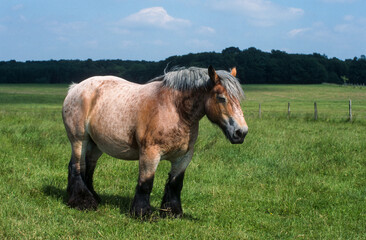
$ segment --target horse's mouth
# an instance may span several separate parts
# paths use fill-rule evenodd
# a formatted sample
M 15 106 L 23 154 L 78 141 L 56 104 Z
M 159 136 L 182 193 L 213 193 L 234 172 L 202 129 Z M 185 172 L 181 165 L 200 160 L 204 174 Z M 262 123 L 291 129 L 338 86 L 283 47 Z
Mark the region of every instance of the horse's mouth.
M 229 139 L 232 144 L 242 144 L 244 141 L 244 137 L 242 138 L 235 138 Z
M 232 131 L 227 130 L 229 129 L 225 129 L 224 131 L 227 138 L 232 144 L 242 144 L 244 141 L 245 137 L 247 133 L 240 130 Z
M 234 137 L 230 135 L 227 135 L 227 137 L 232 144 L 242 144 L 244 141 L 245 137 Z

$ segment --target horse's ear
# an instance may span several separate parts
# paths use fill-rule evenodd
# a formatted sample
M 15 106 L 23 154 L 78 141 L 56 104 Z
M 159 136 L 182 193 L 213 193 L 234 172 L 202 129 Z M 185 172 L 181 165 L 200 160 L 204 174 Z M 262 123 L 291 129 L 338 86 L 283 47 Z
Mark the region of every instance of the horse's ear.
M 214 68 L 210 65 L 208 69 L 208 73 L 211 80 L 216 84 L 218 84 L 220 82 L 219 77 L 216 73 Z
M 231 75 L 235 77 L 236 77 L 237 71 L 236 67 L 233 67 L 231 70 Z

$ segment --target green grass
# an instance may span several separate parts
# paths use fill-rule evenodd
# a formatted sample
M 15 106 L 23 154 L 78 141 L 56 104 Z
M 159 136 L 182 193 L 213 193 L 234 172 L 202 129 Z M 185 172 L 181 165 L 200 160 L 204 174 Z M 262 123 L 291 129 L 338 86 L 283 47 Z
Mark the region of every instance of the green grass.
M 337 85 L 324 84 L 322 85 L 249 85 L 244 87 L 246 91 L 246 100 L 244 103 L 244 109 L 252 116 L 258 116 L 258 105 L 261 104 L 262 116 L 266 118 L 274 117 L 287 117 L 287 112 L 288 102 L 290 102 L 291 112 L 291 118 L 314 119 L 314 102 L 317 102 L 318 112 L 318 119 L 329 121 L 343 121 L 349 119 L 349 98 L 352 102 L 353 120 L 357 120 L 366 122 L 366 87 L 341 86 Z
M 61 111 L 62 102 L 67 90 L 66 85 L 0 85 L 0 239 L 212 239 L 366 239 L 366 89 L 328 85 L 293 86 L 289 85 L 244 85 L 246 96 L 243 106 L 249 128 L 249 133 L 243 145 L 231 145 L 218 128 L 209 123 L 206 117 L 202 120 L 194 157 L 186 172 L 182 197 L 184 217 L 180 219 L 165 219 L 155 218 L 144 222 L 129 217 L 128 211 L 134 192 L 138 171 L 138 163 L 118 160 L 105 155 L 99 160 L 95 176 L 95 187 L 103 200 L 97 211 L 83 212 L 68 208 L 66 204 L 67 167 L 70 155 L 70 147 L 62 124 Z M 168 162 L 164 161 L 159 165 L 150 202 L 156 210 L 160 205 L 164 186 L 170 166 Z M 348 122 L 348 98 L 353 100 L 354 122 Z M 314 100 L 318 103 L 319 121 L 312 120 Z M 287 120 L 287 104 L 291 101 L 291 118 Z M 258 103 L 262 104 L 262 119 L 258 119 Z

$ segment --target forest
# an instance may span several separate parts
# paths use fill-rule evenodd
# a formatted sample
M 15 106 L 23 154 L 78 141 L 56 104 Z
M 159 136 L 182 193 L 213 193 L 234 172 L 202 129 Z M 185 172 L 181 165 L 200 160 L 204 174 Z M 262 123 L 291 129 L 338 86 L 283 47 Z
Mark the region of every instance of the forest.
M 31 61 L 21 62 L 13 60 L 7 61 L 0 61 L 0 83 L 64 83 L 79 82 L 89 77 L 97 75 L 115 75 L 137 83 L 145 83 L 151 79 L 164 73 L 164 69 L 176 66 L 188 67 L 192 66 L 205 67 L 212 65 L 216 69 L 227 69 L 236 66 L 238 70 L 238 77 L 242 84 L 317 84 L 324 83 L 347 84 L 366 84 L 366 59 L 365 55 L 351 59 L 341 60 L 337 58 L 329 58 L 318 53 L 308 54 L 290 54 L 283 51 L 275 50 L 265 52 L 253 47 L 242 50 L 236 47 L 225 48 L 221 53 L 214 52 L 192 53 L 180 56 L 172 56 L 164 60 L 157 61 L 105 60 L 63 60 Z

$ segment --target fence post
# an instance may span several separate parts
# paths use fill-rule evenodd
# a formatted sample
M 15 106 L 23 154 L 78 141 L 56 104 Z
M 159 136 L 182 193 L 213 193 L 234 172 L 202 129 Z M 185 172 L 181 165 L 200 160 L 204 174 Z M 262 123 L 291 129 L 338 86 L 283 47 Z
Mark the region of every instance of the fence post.
M 259 119 L 261 119 L 261 103 L 259 103 Z
M 290 102 L 288 102 L 288 118 L 290 118 Z
M 314 102 L 314 119 L 317 120 L 318 118 L 317 104 L 318 103 Z
M 349 101 L 349 121 L 352 121 L 352 102 L 350 98 Z

